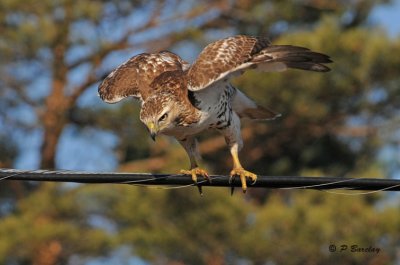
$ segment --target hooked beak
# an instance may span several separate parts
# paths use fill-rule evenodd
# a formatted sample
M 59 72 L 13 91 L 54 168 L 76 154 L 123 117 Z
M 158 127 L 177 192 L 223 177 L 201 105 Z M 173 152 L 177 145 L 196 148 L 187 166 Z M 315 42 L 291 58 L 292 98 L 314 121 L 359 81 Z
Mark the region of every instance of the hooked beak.
M 151 132 L 150 134 L 153 141 L 156 141 L 156 135 L 158 135 L 154 132 Z
M 157 133 L 158 135 L 159 128 L 152 122 L 151 122 L 147 124 L 148 130 L 149 128 L 150 135 L 153 141 L 157 140 L 156 139 Z

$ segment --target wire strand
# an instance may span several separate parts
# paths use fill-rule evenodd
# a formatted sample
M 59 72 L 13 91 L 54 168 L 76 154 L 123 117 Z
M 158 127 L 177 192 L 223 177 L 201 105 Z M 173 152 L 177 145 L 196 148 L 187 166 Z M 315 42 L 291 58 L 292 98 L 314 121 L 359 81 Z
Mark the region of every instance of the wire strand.
M 321 191 L 333 194 L 339 195 L 354 196 L 367 195 L 384 191 L 388 190 L 389 188 L 393 188 L 400 187 L 400 184 L 399 184 L 388 187 L 376 190 L 369 191 L 365 192 L 353 192 L 349 193 L 343 192 L 338 192 L 330 190 L 321 190 Z
M 352 181 L 355 179 L 352 179 L 348 178 L 350 179 L 345 179 L 331 182 L 327 183 L 320 184 L 316 184 L 303 186 L 300 186 L 286 187 L 280 189 L 305 189 L 318 188 L 335 184 L 346 182 Z M 358 180 L 360 180 L 359 178 Z
M 194 186 L 231 187 L 241 187 L 241 182 L 238 180 L 229 181 L 230 176 L 216 175 L 209 176 L 212 181 L 204 180 L 194 183 L 191 178 L 182 174 L 161 174 L 139 173 L 91 172 L 64 170 L 57 170 L 53 171 L 47 170 L 30 170 L 0 169 L 0 181 L 4 180 L 27 181 L 49 181 L 64 182 L 87 183 L 99 183 L 126 184 L 141 187 L 152 187 L 162 189 L 180 189 Z M 360 178 L 326 177 L 283 176 L 258 176 L 257 182 L 249 187 L 291 190 L 294 189 L 309 189 L 324 190 L 329 193 L 341 195 L 363 195 L 386 191 L 400 191 L 400 180 L 394 179 Z M 337 192 L 331 190 L 361 190 L 366 192 L 351 193 L 349 192 Z

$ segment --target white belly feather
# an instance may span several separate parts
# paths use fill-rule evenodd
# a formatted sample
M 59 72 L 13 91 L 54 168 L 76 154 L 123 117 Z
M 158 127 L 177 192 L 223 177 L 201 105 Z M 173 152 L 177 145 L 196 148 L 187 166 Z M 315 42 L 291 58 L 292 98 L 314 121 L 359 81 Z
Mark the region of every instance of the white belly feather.
M 203 131 L 209 129 L 216 128 L 224 122 L 226 123 L 230 118 L 232 98 L 236 90 L 229 83 L 220 81 L 208 88 L 200 91 L 196 91 L 195 97 L 199 101 L 199 105 L 197 107 L 200 118 L 199 122 L 183 127 L 175 127 L 163 132 L 164 134 L 176 137 L 177 139 L 181 139 L 198 134 Z

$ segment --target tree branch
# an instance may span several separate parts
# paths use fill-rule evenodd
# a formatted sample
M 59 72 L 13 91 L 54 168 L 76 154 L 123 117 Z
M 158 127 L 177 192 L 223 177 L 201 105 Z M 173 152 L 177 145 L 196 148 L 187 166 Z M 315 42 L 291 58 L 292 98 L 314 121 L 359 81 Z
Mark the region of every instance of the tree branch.
M 97 51 L 85 57 L 83 57 L 68 65 L 67 68 L 70 70 L 84 63 L 95 61 L 100 61 L 111 52 L 118 50 L 122 50 L 133 46 L 129 42 L 129 38 L 134 35 L 140 34 L 152 28 L 156 28 L 156 27 L 170 23 L 173 21 L 193 19 L 202 15 L 209 11 L 212 8 L 224 8 L 224 5 L 218 2 L 215 4 L 207 7 L 203 6 L 194 9 L 189 12 L 184 13 L 161 20 L 159 18 L 162 10 L 161 6 L 165 3 L 158 3 L 157 8 L 155 8 L 148 21 L 143 25 L 139 27 L 127 30 L 122 38 L 116 42 L 106 45 Z M 138 43 L 143 47 L 147 47 L 145 44 L 151 43 L 148 40 L 143 43 Z M 150 41 L 153 43 L 157 43 L 157 40 Z M 159 40 L 166 38 L 164 37 L 159 38 Z M 220 2 L 226 2 L 225 0 Z
M 4 83 L 5 86 L 10 88 L 14 91 L 15 91 L 22 101 L 23 101 L 27 104 L 33 107 L 35 107 L 37 106 L 37 102 L 34 101 L 26 95 L 26 92 L 24 91 L 27 85 L 25 82 L 21 81 L 17 81 L 17 80 L 8 75 L 4 74 L 3 76 L 2 74 L 2 78 L 1 82 Z

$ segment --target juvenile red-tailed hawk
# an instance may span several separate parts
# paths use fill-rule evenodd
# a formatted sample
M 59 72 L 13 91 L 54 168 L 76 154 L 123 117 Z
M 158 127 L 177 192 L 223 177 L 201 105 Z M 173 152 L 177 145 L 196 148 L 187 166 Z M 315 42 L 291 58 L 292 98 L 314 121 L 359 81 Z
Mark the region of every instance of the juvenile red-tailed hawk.
M 139 99 L 141 103 L 140 119 L 147 127 L 153 139 L 160 133 L 175 137 L 187 152 L 190 160 L 190 170 L 182 170 L 182 173 L 190 175 L 196 184 L 198 175 L 209 179 L 208 173 L 199 167 L 196 161 L 197 153 L 197 142 L 194 136 L 207 129 L 216 129 L 224 136 L 233 159 L 233 168 L 230 173 L 231 177 L 239 176 L 242 184 L 243 193 L 247 188 L 246 179 L 256 182 L 257 175 L 244 169 L 239 161 L 238 153 L 242 146 L 242 141 L 240 129 L 240 118 L 247 118 L 261 120 L 272 120 L 281 115 L 258 105 L 239 90 L 231 85 L 229 81 L 233 77 L 241 74 L 248 69 L 255 69 L 266 72 L 279 72 L 291 68 L 320 72 L 326 72 L 330 70 L 324 63 L 331 63 L 329 56 L 301 47 L 286 45 L 272 45 L 267 39 L 240 35 L 219 40 L 210 44 L 202 51 L 195 62 L 191 65 L 183 60 L 176 54 L 166 51 L 155 53 L 145 53 L 134 56 L 110 73 L 100 85 L 98 91 L 101 99 L 108 103 L 115 103 L 127 97 L 133 97 Z

